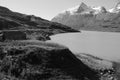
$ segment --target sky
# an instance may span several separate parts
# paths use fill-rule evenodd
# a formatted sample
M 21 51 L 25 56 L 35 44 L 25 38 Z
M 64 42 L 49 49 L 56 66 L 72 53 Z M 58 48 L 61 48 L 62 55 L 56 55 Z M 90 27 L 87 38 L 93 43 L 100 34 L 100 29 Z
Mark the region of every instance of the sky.
M 103 6 L 107 8 L 108 9 L 112 8 L 113 7 L 117 4 L 118 0 L 0 0 L 0 5 L 8 8 L 13 11 L 22 13 L 31 15 L 35 15 L 45 19 L 50 20 L 59 13 L 63 11 L 81 4 L 81 2 L 83 2 L 89 6 Z

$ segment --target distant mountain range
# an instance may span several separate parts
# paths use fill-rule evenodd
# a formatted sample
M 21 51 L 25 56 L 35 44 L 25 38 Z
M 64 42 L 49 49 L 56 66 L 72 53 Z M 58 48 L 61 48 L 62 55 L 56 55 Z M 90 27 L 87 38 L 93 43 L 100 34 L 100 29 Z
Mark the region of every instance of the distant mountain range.
M 104 7 L 103 6 L 97 7 L 92 7 L 88 6 L 84 3 L 81 3 L 81 4 L 73 8 L 71 8 L 62 12 L 53 18 L 52 21 L 55 22 L 61 23 L 63 24 L 71 27 L 78 30 L 79 29 L 86 30 L 90 30 L 105 31 L 110 31 L 119 32 L 120 30 L 120 7 L 117 6 L 113 8 L 108 10 Z

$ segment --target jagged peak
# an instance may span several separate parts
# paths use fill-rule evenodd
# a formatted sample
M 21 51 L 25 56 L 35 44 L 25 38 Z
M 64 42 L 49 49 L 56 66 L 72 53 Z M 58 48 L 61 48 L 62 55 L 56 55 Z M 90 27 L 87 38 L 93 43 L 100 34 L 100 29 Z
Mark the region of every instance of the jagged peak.
M 94 7 L 93 9 L 98 12 L 106 13 L 107 11 L 105 7 L 104 6 L 100 6 L 98 7 Z
M 119 13 L 120 11 L 120 7 L 117 7 L 107 10 L 112 13 Z
M 83 1 L 80 5 L 81 7 L 85 7 L 83 6 L 88 7 Z
M 74 7 L 68 9 L 61 12 L 62 13 L 66 12 L 66 11 L 72 14 L 73 13 L 81 13 L 82 12 L 91 10 L 93 8 L 91 8 L 84 3 L 82 2 L 81 4 Z
M 81 2 L 80 6 L 84 6 L 89 7 L 83 2 Z
M 77 11 L 79 13 L 84 11 L 90 8 L 86 5 L 86 4 L 82 2 L 79 7 Z
M 102 6 L 101 9 L 101 11 L 106 13 L 107 12 L 106 8 Z
M 120 3 L 120 0 L 115 6 L 114 8 L 110 9 L 109 8 L 109 12 L 114 13 L 119 13 L 120 11 L 120 5 L 119 7 Z
M 93 14 L 106 13 L 119 13 L 120 11 L 120 6 L 118 6 L 120 4 L 118 4 L 117 3 L 117 7 L 115 7 L 111 9 L 107 9 L 103 6 L 96 6 L 98 7 L 94 6 L 96 7 L 86 5 L 84 2 L 81 2 L 81 4 L 76 6 L 63 11 L 60 13 L 66 13 L 67 15 L 67 13 L 71 15 L 73 15 L 77 13 L 80 14 L 90 14 L 88 13 Z

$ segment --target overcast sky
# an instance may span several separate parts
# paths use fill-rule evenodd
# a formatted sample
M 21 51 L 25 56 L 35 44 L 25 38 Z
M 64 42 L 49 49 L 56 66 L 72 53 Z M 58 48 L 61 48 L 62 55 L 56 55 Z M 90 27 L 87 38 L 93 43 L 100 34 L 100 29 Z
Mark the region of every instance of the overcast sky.
M 119 0 L 0 0 L 0 4 L 3 6 L 7 7 L 12 10 L 18 12 L 24 13 L 27 14 L 31 14 L 42 17 L 43 18 L 50 20 L 51 19 L 60 12 L 69 8 L 73 7 L 77 5 L 80 5 L 82 1 L 83 2 L 85 3 L 89 6 L 104 6 L 108 9 L 114 7 L 115 5 L 118 1 Z

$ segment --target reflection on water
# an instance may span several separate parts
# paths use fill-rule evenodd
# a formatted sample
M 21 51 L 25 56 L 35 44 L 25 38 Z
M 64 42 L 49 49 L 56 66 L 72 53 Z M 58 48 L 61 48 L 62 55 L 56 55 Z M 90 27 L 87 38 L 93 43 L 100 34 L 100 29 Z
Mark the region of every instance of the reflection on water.
M 59 34 L 52 36 L 51 37 L 52 41 L 57 42 L 55 43 L 59 43 L 66 46 L 72 51 L 78 53 L 87 53 L 91 54 L 95 56 L 102 57 L 100 58 L 111 60 L 117 61 L 119 60 L 120 62 L 120 33 L 107 32 L 103 32 L 87 31 L 82 31 L 82 33 L 71 33 Z

